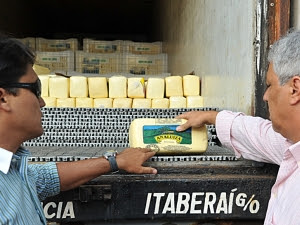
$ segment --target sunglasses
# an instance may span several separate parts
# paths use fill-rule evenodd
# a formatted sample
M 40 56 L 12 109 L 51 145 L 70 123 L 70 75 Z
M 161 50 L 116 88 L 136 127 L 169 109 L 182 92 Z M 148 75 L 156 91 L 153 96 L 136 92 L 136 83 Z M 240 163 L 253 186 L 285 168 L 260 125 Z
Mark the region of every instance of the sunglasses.
M 24 88 L 29 90 L 34 94 L 35 94 L 37 98 L 40 98 L 41 96 L 41 84 L 40 79 L 37 79 L 36 82 L 32 83 L 12 83 L 0 84 L 0 87 L 5 88 Z

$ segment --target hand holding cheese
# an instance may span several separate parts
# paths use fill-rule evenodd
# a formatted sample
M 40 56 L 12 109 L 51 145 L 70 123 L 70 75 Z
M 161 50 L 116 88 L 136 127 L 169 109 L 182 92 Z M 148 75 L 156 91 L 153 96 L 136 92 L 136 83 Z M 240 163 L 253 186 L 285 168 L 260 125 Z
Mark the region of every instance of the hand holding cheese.
M 187 121 L 176 128 L 177 131 L 183 131 L 191 127 L 195 128 L 199 128 L 205 125 L 209 125 L 214 124 L 216 123 L 216 119 L 218 112 L 216 111 L 191 111 L 182 114 L 176 117 L 176 119 L 183 119 L 187 120 Z
M 179 119 L 165 119 L 167 118 L 153 119 L 148 118 L 146 119 L 137 119 L 133 120 L 130 126 L 129 133 L 129 143 L 130 147 L 137 147 L 150 148 L 155 151 L 159 154 L 190 154 L 201 153 L 206 151 L 208 144 L 208 140 L 206 126 L 201 126 L 203 127 L 189 129 L 182 132 L 177 132 L 176 129 L 178 126 L 184 124 L 187 120 Z

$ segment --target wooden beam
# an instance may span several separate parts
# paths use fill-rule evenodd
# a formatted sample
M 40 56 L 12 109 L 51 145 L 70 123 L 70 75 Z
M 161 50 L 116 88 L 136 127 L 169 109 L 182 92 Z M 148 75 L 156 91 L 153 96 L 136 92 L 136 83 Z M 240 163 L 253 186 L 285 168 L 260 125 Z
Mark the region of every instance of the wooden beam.
M 290 0 L 270 0 L 268 4 L 269 12 L 269 17 L 268 15 L 269 21 L 269 45 L 271 45 L 282 36 L 286 34 L 290 27 Z

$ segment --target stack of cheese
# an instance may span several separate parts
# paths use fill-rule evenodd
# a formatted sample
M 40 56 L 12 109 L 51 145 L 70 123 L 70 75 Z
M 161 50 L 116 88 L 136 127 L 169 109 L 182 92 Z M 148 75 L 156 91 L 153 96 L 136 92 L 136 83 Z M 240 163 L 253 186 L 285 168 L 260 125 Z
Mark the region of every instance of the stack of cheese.
M 80 107 L 115 108 L 190 108 L 203 107 L 204 105 L 202 96 L 200 96 L 200 78 L 195 75 L 171 76 L 164 78 L 159 78 L 151 77 L 145 82 L 144 78 L 138 77 L 113 76 L 109 78 L 103 77 L 70 76 L 70 78 L 53 75 L 39 75 L 42 85 L 42 96 L 48 107 Z

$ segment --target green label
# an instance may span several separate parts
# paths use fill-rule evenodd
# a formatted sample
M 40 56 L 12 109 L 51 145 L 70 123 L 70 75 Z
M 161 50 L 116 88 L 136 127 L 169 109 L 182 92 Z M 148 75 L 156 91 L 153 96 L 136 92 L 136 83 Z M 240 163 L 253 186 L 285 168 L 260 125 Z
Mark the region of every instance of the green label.
M 49 49 L 50 48 L 59 49 L 63 48 L 66 49 L 70 49 L 70 47 L 71 47 L 69 43 L 58 43 L 56 44 L 48 44 Z
M 97 64 L 95 65 L 107 63 L 110 61 L 107 59 L 91 58 L 84 58 L 83 61 L 84 64 L 90 64 L 94 65 Z
M 135 50 L 138 51 L 150 51 L 150 48 L 148 47 L 136 47 Z
M 58 57 L 42 57 L 41 60 L 43 62 L 59 62 L 60 61 Z
M 147 125 L 143 126 L 143 140 L 144 144 L 155 144 L 165 142 L 175 142 L 178 144 L 191 144 L 192 142 L 191 128 L 188 129 L 182 132 L 177 132 L 175 128 L 179 125 Z
M 138 64 L 153 64 L 153 61 L 151 60 L 138 60 Z

